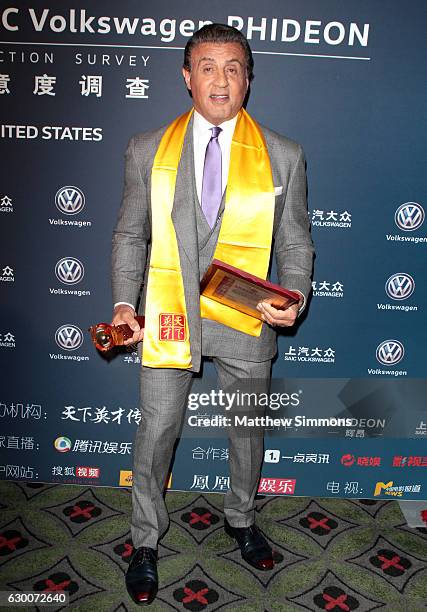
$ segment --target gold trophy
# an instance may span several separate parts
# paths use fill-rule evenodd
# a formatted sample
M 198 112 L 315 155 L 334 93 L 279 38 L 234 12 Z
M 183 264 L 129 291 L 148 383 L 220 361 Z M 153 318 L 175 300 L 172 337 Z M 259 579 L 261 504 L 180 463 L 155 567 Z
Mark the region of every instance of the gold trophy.
M 122 346 L 126 340 L 132 337 L 134 332 L 132 330 L 127 324 L 123 324 L 115 326 L 107 323 L 98 323 L 98 324 L 90 327 L 88 331 L 90 332 L 92 340 L 96 348 L 102 352 L 105 352 L 111 349 L 115 346 Z M 144 316 L 136 316 L 135 318 L 142 330 L 144 326 Z

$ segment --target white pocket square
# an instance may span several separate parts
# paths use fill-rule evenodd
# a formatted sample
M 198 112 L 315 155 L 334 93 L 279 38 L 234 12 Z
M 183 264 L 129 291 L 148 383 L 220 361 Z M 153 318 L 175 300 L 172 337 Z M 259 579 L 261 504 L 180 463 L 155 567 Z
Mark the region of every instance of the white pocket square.
M 274 187 L 274 190 L 275 196 L 278 196 L 282 194 L 283 192 L 283 186 L 276 186 L 278 187 Z

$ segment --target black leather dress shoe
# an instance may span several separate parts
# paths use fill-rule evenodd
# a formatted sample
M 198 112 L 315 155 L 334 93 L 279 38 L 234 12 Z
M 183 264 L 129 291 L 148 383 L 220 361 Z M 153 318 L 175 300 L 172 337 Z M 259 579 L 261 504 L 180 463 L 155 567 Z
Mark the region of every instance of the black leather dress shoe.
M 227 519 L 224 519 L 224 527 L 225 531 L 228 535 L 236 540 L 240 548 L 242 557 L 249 564 L 259 570 L 267 571 L 273 569 L 274 566 L 273 551 L 261 532 L 255 524 L 248 527 L 233 527 L 228 523 Z
M 134 553 L 131 559 L 126 575 L 126 584 L 127 590 L 132 600 L 139 605 L 150 605 L 156 596 L 158 588 L 157 561 L 157 550 L 146 547 L 139 547 Z

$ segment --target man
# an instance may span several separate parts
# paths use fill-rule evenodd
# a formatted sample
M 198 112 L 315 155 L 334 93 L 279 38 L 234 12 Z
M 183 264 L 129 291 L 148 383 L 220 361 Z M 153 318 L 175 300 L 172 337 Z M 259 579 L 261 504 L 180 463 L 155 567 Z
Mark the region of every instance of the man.
M 127 590 L 135 603 L 150 604 L 156 596 L 158 585 L 156 562 L 158 539 L 167 531 L 169 521 L 163 494 L 174 442 L 178 435 L 193 374 L 199 370 L 203 355 L 212 358 L 222 388 L 241 380 L 259 380 L 267 390 L 272 356 L 276 353 L 276 327 L 292 326 L 310 291 L 313 250 L 306 207 L 305 160 L 300 145 L 259 126 L 242 108 L 252 76 L 253 58 L 246 38 L 236 29 L 216 23 L 202 28 L 187 42 L 182 73 L 193 102 L 193 109 L 165 128 L 132 137 L 127 148 L 123 201 L 113 239 L 113 295 L 115 304 L 113 324 L 127 323 L 135 331 L 130 343 L 142 340 L 141 421 L 134 444 L 132 537 L 135 551 L 126 576 Z M 254 523 L 255 500 L 263 454 L 263 440 L 259 435 L 240 435 L 229 427 L 230 489 L 224 498 L 225 532 L 237 541 L 244 559 L 258 570 L 270 570 L 274 564 L 271 547 Z M 214 257 L 266 279 L 273 249 L 276 257 L 280 285 L 300 293 L 300 303 L 281 311 L 264 302 L 257 306 L 265 323 L 200 297 L 200 280 Z M 141 331 L 135 319 L 135 310 L 143 284 L 139 312 L 145 315 L 145 328 Z

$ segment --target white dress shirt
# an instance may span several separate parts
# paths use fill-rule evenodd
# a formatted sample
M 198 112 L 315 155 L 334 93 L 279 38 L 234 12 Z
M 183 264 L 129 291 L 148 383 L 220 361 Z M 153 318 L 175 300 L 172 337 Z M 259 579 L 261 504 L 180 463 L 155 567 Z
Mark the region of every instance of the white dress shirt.
M 199 113 L 195 109 L 194 113 L 193 130 L 194 158 L 196 187 L 199 203 L 201 203 L 202 186 L 204 165 L 206 149 L 212 135 L 211 128 L 215 126 L 210 123 Z M 237 114 L 234 118 L 223 123 L 218 126 L 222 130 L 217 138 L 221 149 L 222 157 L 222 193 L 224 193 L 227 183 L 230 159 L 231 148 L 231 144 L 237 118 Z

